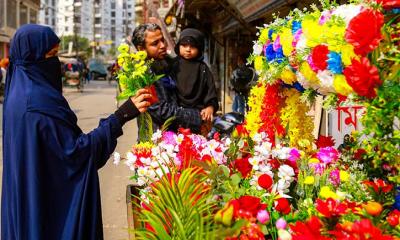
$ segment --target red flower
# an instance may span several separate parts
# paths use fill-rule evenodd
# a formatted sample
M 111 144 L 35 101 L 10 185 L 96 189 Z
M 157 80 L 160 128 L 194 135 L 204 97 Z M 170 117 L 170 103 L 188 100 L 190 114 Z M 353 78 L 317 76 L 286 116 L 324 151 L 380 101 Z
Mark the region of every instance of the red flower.
M 400 0 L 376 0 L 377 3 L 382 4 L 383 8 L 386 9 L 400 8 Z
M 338 217 L 346 213 L 348 209 L 348 207 L 346 203 L 341 203 L 331 198 L 329 198 L 325 201 L 318 199 L 316 201 L 316 207 L 317 211 L 321 213 L 324 216 L 328 218 L 334 217 Z
M 395 227 L 400 224 L 400 211 L 396 209 L 395 210 L 388 214 L 387 218 L 387 222 L 388 222 L 390 226 Z
M 374 226 L 369 219 L 363 219 L 359 221 L 356 221 L 351 227 L 347 227 L 343 225 L 339 224 L 337 225 L 335 230 L 331 231 L 328 232 L 333 235 L 334 235 L 337 240 L 346 240 L 350 239 L 365 240 L 377 240 L 375 239 L 384 240 L 393 240 L 394 238 L 390 236 L 386 235 L 383 235 L 380 229 Z
M 274 159 L 269 160 L 269 162 L 268 162 L 271 166 L 273 170 L 275 170 L 279 169 L 279 168 L 281 165 L 279 161 L 280 160 L 278 160 L 274 158 Z
M 331 137 L 333 136 L 327 136 L 319 135 L 318 140 L 315 141 L 315 143 L 318 149 L 326 147 L 333 147 L 335 144 L 335 140 Z
M 275 202 L 275 210 L 286 215 L 290 213 L 291 211 L 291 209 L 289 201 L 285 198 L 280 198 L 276 201 Z
M 318 217 L 314 216 L 312 216 L 308 221 L 304 223 L 300 221 L 297 221 L 295 225 L 290 225 L 290 227 L 293 233 L 292 234 L 292 239 L 295 240 L 329 240 L 329 238 L 327 237 L 322 236 L 321 233 L 322 224 Z
M 269 190 L 271 187 L 273 183 L 273 181 L 271 177 L 267 174 L 265 174 L 261 175 L 258 179 L 258 182 L 259 186 L 260 186 L 266 190 Z
M 393 188 L 393 185 L 389 184 L 387 184 L 384 180 L 380 179 L 376 179 L 373 181 L 367 181 L 367 180 L 363 182 L 365 185 L 371 188 L 378 194 L 382 193 L 380 192 L 386 193 L 390 192 Z
M 264 209 L 268 206 L 265 204 L 261 203 L 261 199 L 257 197 L 251 196 L 246 196 L 248 195 L 244 196 L 243 196 L 238 199 L 239 203 L 239 210 L 242 210 L 243 212 L 247 212 L 251 213 L 252 217 L 256 217 L 259 210 L 266 210 Z
M 324 45 L 319 45 L 315 47 L 314 47 L 311 53 L 311 57 L 313 65 L 319 70 L 325 70 L 327 67 L 328 54 L 329 52 L 328 47 Z
M 252 170 L 252 165 L 248 162 L 249 156 L 247 156 L 239 159 L 237 159 L 234 162 L 234 164 L 235 168 L 241 173 L 243 178 L 246 178 Z
M 371 9 L 365 9 L 351 20 L 346 30 L 345 37 L 346 41 L 354 46 L 354 50 L 356 54 L 364 56 L 366 55 L 377 47 L 382 38 L 381 29 L 384 23 L 384 18 L 382 13 Z
M 248 136 L 249 134 L 249 133 L 245 127 L 245 124 L 240 124 L 236 126 L 236 130 L 239 136 Z
M 354 154 L 354 159 L 358 160 L 362 160 L 363 156 L 367 153 L 366 150 L 362 149 L 357 149 L 355 153 Z
M 378 69 L 373 65 L 371 65 L 368 59 L 363 56 L 359 61 L 355 59 L 352 60 L 352 64 L 344 69 L 344 74 L 346 78 L 347 83 L 351 86 L 358 95 L 367 97 L 368 98 L 373 98 L 376 96 L 376 92 L 375 88 L 381 85 L 381 81 L 378 73 Z

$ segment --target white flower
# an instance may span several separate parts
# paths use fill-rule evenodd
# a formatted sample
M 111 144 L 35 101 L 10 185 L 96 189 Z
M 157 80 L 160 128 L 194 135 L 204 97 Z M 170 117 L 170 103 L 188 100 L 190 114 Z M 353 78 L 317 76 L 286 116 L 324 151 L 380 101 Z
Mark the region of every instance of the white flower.
M 285 194 L 285 193 L 289 192 L 290 182 L 286 181 L 282 179 L 280 179 L 279 181 L 278 179 L 277 186 L 277 192 L 281 195 Z
M 137 171 L 138 176 L 141 177 L 146 176 L 148 171 L 148 168 L 146 167 L 139 167 Z
M 159 166 L 159 163 L 156 161 L 151 161 L 150 166 L 155 169 L 156 168 L 160 167 Z
M 120 163 L 121 157 L 119 153 L 118 152 L 114 152 L 113 156 L 114 160 L 113 159 L 113 164 L 118 165 Z
M 142 186 L 146 184 L 147 183 L 147 179 L 144 177 L 139 177 L 137 180 L 137 184 L 140 186 Z
M 318 71 L 317 76 L 319 78 L 320 82 L 320 86 L 318 90 L 318 92 L 324 95 L 326 95 L 329 93 L 335 92 L 335 91 L 333 87 L 334 74 L 330 71 L 328 70 L 324 70 L 322 71 Z
M 139 160 L 145 165 L 151 165 L 152 161 L 152 159 L 148 157 L 147 158 L 143 158 L 143 157 Z
M 277 146 L 277 148 L 273 149 L 272 152 L 272 156 L 276 157 L 283 160 L 286 159 L 288 159 L 290 155 L 290 153 L 292 149 L 288 147 L 281 147 Z
M 128 157 L 126 157 L 127 159 L 127 163 L 132 164 L 134 164 L 136 162 L 137 158 L 138 157 L 131 152 L 128 152 L 126 156 Z
M 262 142 L 262 144 L 258 146 L 255 146 L 254 148 L 255 154 L 258 153 L 262 155 L 267 158 L 269 157 L 271 153 L 271 149 L 272 145 L 270 142 Z
M 273 178 L 273 174 L 274 175 L 272 171 L 272 167 L 268 164 L 260 164 L 259 167 L 259 171 L 263 174 L 267 174 Z
M 292 240 L 292 236 L 289 232 L 289 231 L 283 229 L 279 229 L 278 231 L 278 235 L 280 240 Z
M 255 55 L 259 55 L 261 54 L 263 50 L 263 46 L 261 44 L 257 43 L 256 42 L 253 46 L 253 54 Z
M 305 34 L 301 34 L 299 39 L 296 45 L 296 51 L 299 53 L 303 53 L 307 47 L 307 40 L 305 36 L 303 35 Z M 304 58 L 303 60 L 305 60 Z
M 254 170 L 258 170 L 259 159 L 255 156 L 256 157 L 252 157 L 248 159 L 249 163 L 252 165 Z
M 332 14 L 340 17 L 345 21 L 347 27 L 350 21 L 361 12 L 362 5 L 341 5 L 335 9 Z
M 162 131 L 159 129 L 157 129 L 157 131 L 153 133 L 151 140 L 155 143 L 162 138 Z
M 293 168 L 288 165 L 284 164 L 285 165 L 281 165 L 278 170 L 278 177 L 283 180 L 291 182 L 293 180 L 293 176 L 295 175 Z

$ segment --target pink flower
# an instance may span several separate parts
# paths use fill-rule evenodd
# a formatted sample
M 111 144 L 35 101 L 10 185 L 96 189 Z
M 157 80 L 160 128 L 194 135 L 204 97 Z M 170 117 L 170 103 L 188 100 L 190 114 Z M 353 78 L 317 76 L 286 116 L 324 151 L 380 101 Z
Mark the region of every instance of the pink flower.
M 264 224 L 268 222 L 270 218 L 270 216 L 268 212 L 269 211 L 264 210 L 260 210 L 259 212 L 258 210 L 257 216 L 257 220 L 262 224 Z
M 289 156 L 288 160 L 292 162 L 296 162 L 300 157 L 300 153 L 297 149 L 293 148 L 290 152 L 289 154 L 291 155 Z
M 326 148 L 321 148 L 319 152 L 317 154 L 317 158 L 323 162 L 327 164 L 331 163 L 337 160 L 338 158 L 338 153 L 336 149 L 332 147 L 324 147 Z
M 331 171 L 329 178 L 329 180 L 334 186 L 338 186 L 340 183 L 340 171 L 338 169 L 334 169 L 336 170 Z
M 283 218 L 279 218 L 276 222 L 276 225 L 277 229 L 285 229 L 287 225 L 287 223 Z

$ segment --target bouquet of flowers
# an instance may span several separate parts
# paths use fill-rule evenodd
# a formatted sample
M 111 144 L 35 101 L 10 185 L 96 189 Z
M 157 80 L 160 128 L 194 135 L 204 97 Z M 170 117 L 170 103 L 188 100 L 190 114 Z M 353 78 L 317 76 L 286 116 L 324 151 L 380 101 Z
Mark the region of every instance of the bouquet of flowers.
M 162 75 L 156 75 L 150 71 L 150 67 L 152 63 L 152 60 L 147 60 L 147 53 L 144 51 L 139 51 L 135 53 L 130 53 L 130 49 L 128 44 L 124 43 L 117 48 L 120 53 L 118 57 L 118 64 L 120 68 L 117 73 L 117 76 L 121 92 L 118 97 L 118 99 L 125 99 L 136 94 L 137 90 L 144 88 L 148 88 L 152 95 L 150 102 L 152 104 L 158 101 L 157 95 L 154 87 L 152 84 L 164 76 Z

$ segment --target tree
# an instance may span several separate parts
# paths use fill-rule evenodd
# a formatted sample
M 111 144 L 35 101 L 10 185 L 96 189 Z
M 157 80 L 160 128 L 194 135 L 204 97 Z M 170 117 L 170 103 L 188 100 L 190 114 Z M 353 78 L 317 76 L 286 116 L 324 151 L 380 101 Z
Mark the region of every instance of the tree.
M 75 44 L 75 40 L 74 35 L 69 35 L 61 37 L 60 47 L 61 51 L 68 51 L 69 42 L 73 42 L 73 50 L 77 49 L 76 48 Z M 78 36 L 77 39 L 78 37 L 78 47 L 79 51 L 84 51 L 88 52 L 90 50 L 89 41 L 87 38 Z

